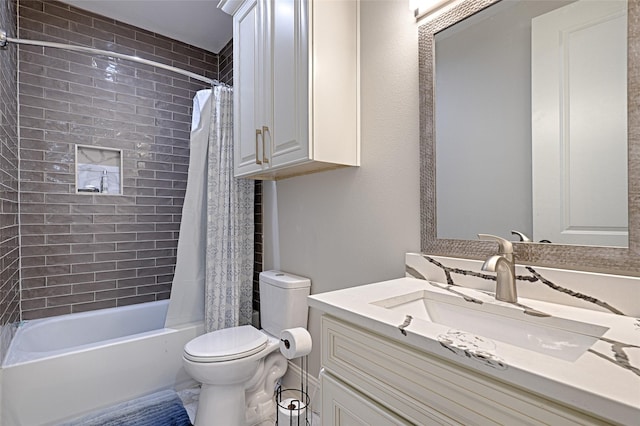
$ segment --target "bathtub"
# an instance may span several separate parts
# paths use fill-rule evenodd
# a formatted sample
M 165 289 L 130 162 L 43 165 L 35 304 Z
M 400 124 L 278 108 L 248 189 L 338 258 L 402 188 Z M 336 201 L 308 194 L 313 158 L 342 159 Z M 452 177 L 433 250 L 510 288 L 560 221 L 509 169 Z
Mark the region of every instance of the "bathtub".
M 86 413 L 164 389 L 185 387 L 193 383 L 182 367 L 182 351 L 185 343 L 203 333 L 203 323 L 198 323 L 172 328 L 163 328 L 169 301 L 160 301 L 74 314 L 24 322 L 19 326 L 3 361 L 1 371 L 2 399 L 2 425 L 11 426 L 53 425 Z

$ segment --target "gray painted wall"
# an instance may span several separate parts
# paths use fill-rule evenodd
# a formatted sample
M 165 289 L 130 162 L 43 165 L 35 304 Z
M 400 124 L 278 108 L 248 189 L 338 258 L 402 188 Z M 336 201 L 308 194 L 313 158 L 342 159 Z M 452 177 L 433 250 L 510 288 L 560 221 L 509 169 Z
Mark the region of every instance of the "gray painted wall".
M 311 278 L 313 294 L 404 276 L 404 252 L 419 250 L 419 151 L 417 26 L 406 2 L 386 1 L 363 1 L 361 5 L 361 80 L 362 122 L 361 167 L 335 170 L 268 183 L 264 185 L 265 269 L 277 268 Z M 320 313 L 311 309 L 309 328 L 314 341 L 314 349 L 309 359 L 310 374 L 317 376 L 320 364 Z

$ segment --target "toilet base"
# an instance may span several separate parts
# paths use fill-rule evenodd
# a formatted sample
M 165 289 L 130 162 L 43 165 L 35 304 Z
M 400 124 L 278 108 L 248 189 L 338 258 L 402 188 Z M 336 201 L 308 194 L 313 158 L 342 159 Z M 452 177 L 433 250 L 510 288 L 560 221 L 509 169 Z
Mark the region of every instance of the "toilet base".
M 201 379 L 201 390 L 195 420 L 195 426 L 253 426 L 262 424 L 266 421 L 275 421 L 276 405 L 274 397 L 276 383 L 286 372 L 288 365 L 287 359 L 276 349 L 278 345 L 267 349 L 268 356 L 255 354 L 264 357 L 259 362 L 252 377 L 238 383 L 217 384 L 203 383 L 205 377 L 195 374 L 194 367 L 200 371 L 204 367 L 206 372 L 206 364 L 198 365 L 185 360 L 185 365 L 194 377 Z M 225 367 L 222 362 L 217 365 L 209 367 Z M 228 371 L 230 368 L 222 368 Z
M 202 384 L 201 391 L 195 421 L 195 426 L 212 426 L 245 425 L 246 423 L 244 389 L 243 384 L 221 386 Z

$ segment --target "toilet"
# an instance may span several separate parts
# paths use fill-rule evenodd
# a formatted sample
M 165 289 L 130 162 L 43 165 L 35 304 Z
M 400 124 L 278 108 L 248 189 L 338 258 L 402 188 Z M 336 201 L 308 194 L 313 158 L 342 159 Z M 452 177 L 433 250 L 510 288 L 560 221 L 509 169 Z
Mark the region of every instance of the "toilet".
M 249 325 L 234 327 L 210 332 L 193 339 L 185 345 L 183 355 L 183 366 L 191 377 L 202 384 L 194 426 L 252 426 L 275 419 L 276 411 L 274 392 L 276 383 L 287 371 L 287 360 L 279 350 L 281 331 L 288 328 L 307 327 L 307 316 L 308 312 L 307 297 L 310 292 L 310 279 L 278 271 L 266 271 L 259 274 L 261 331 Z

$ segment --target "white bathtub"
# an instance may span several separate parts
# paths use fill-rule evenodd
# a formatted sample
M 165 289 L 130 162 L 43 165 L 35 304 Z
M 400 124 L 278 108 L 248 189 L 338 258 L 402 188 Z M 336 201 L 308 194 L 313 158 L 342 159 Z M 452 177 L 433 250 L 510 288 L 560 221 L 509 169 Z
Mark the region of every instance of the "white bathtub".
M 182 368 L 182 352 L 184 344 L 204 331 L 201 323 L 171 329 L 163 328 L 169 301 L 161 301 L 24 322 L 18 329 L 2 364 L 2 425 L 9 426 L 53 425 L 89 412 L 160 390 L 186 386 L 192 381 Z

